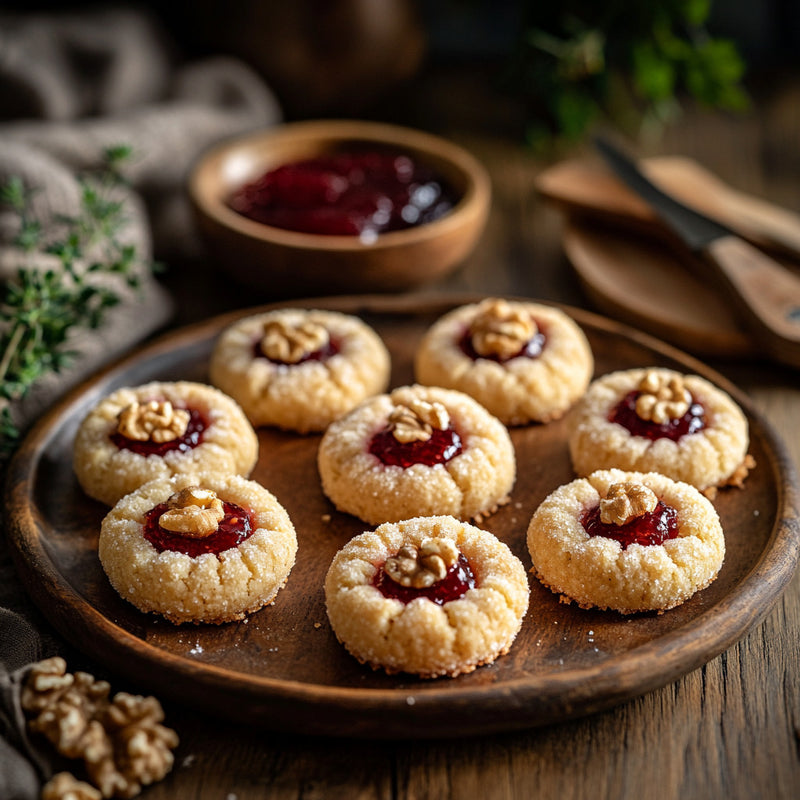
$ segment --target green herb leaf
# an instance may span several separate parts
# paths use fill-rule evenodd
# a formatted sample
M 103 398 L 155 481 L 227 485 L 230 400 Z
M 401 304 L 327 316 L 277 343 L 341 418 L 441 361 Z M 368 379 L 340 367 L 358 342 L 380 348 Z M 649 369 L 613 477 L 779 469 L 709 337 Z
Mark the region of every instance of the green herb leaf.
M 646 126 L 674 119 L 680 109 L 680 100 L 687 96 L 712 107 L 728 110 L 744 110 L 749 102 L 742 83 L 745 65 L 734 44 L 711 35 L 706 28 L 713 0 L 657 0 L 635 3 L 616 1 L 594 3 L 583 0 L 566 0 L 560 3 L 523 3 L 523 21 L 515 50 L 510 54 L 502 77 L 504 87 L 522 99 L 529 111 L 527 131 L 530 142 L 555 146 L 579 139 L 601 113 L 635 134 Z
M 0 302 L 5 322 L 0 338 L 0 462 L 16 448 L 20 434 L 8 403 L 23 398 L 37 381 L 49 372 L 59 372 L 78 354 L 66 345 L 72 331 L 78 328 L 97 328 L 102 324 L 108 311 L 122 301 L 117 290 L 93 285 L 87 277 L 101 274 L 118 275 L 122 285 L 137 287 L 141 281 L 137 272 L 140 260 L 135 246 L 117 239 L 125 218 L 124 204 L 110 192 L 122 180 L 120 170 L 132 153 L 128 145 L 117 145 L 106 150 L 105 168 L 97 175 L 81 179 L 81 206 L 78 216 L 59 218 L 64 234 L 44 245 L 41 222 L 29 218 L 31 193 L 19 177 L 13 177 L 0 187 L 0 202 L 19 214 L 19 226 L 15 241 L 18 247 L 28 252 L 38 251 L 55 257 L 62 268 L 43 271 L 24 266 L 3 287 Z M 81 263 L 89 250 L 106 254 L 86 264 Z

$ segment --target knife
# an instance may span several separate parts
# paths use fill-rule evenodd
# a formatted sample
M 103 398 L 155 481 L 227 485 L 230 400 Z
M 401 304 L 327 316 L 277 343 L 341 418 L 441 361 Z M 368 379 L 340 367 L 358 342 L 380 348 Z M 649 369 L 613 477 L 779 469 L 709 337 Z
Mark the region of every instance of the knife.
M 672 232 L 694 253 L 711 265 L 740 312 L 750 331 L 766 352 L 778 361 L 800 368 L 800 278 L 737 235 L 724 225 L 678 201 L 654 185 L 639 169 L 634 161 L 604 138 L 596 136 L 595 145 L 616 176 L 647 203 Z

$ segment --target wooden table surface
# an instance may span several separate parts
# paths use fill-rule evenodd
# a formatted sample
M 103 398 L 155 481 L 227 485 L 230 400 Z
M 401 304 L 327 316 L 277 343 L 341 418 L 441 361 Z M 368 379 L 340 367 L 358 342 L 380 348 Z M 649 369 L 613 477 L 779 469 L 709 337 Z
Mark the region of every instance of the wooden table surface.
M 766 619 L 726 652 L 674 683 L 607 712 L 587 718 L 524 732 L 448 741 L 359 741 L 288 736 L 219 721 L 166 703 L 169 723 L 178 730 L 181 740 L 174 772 L 144 793 L 148 800 L 180 798 L 247 800 L 254 798 L 430 799 L 451 798 L 571 800 L 575 798 L 787 798 L 800 796 L 800 575 L 796 575 Z M 488 166 L 493 182 L 493 209 L 488 228 L 476 252 L 455 276 L 426 292 L 467 291 L 528 296 L 590 308 L 560 250 L 561 217 L 537 197 L 533 181 L 547 163 L 535 157 L 515 138 L 492 129 L 478 110 L 483 87 L 471 86 L 468 92 L 446 92 L 447 99 L 421 110 L 418 122 L 467 146 Z M 800 80 L 767 82 L 758 91 L 755 110 L 744 118 L 691 111 L 659 141 L 639 145 L 640 155 L 680 154 L 694 157 L 732 185 L 800 211 Z M 800 373 L 760 363 L 732 362 L 712 364 L 752 397 L 755 405 L 780 433 L 795 463 L 800 463 Z M 184 322 L 207 313 L 200 300 L 181 309 Z

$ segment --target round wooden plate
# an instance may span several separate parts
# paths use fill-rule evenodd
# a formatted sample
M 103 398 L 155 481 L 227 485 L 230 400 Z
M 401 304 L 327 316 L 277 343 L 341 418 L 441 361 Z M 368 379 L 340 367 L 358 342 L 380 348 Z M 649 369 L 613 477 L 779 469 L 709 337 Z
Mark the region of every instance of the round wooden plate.
M 228 315 L 170 334 L 107 370 L 66 398 L 31 431 L 9 468 L 7 502 L 13 551 L 22 577 L 32 596 L 59 631 L 87 654 L 146 689 L 218 715 L 288 731 L 342 736 L 427 737 L 484 733 L 545 724 L 595 712 L 664 685 L 706 662 L 736 641 L 768 612 L 793 573 L 798 557 L 798 497 L 792 468 L 784 448 L 741 393 L 699 362 L 647 336 L 597 316 L 568 309 L 588 334 L 596 357 L 596 374 L 631 366 L 664 365 L 705 375 L 731 393 L 748 413 L 756 467 L 743 490 L 722 491 L 716 501 L 727 537 L 727 557 L 717 581 L 682 606 L 662 615 L 586 611 L 563 603 L 531 577 L 531 603 L 521 631 L 509 654 L 467 676 L 430 681 L 375 672 L 357 663 L 336 640 L 327 621 L 321 584 L 334 552 L 365 526 L 353 517 L 335 512 L 320 490 L 315 460 L 319 437 L 260 430 L 261 455 L 253 477 L 271 489 L 288 509 L 298 531 L 299 555 L 291 577 L 273 605 L 234 625 L 178 627 L 133 609 L 110 588 L 95 553 L 104 507 L 84 497 L 70 469 L 74 430 L 90 407 L 115 388 L 151 380 L 204 379 L 213 338 L 238 315 Z M 563 421 L 512 430 L 518 461 L 518 477 L 510 503 L 485 522 L 530 567 L 524 536 L 532 512 L 550 491 L 572 479 Z M 353 297 L 292 303 L 358 313 L 382 335 L 393 356 L 393 386 L 412 381 L 412 354 L 423 331 L 447 309 L 475 298 Z
M 599 310 L 702 357 L 728 357 L 741 358 L 756 355 L 757 348 L 702 262 L 693 263 L 691 254 L 677 255 L 674 248 L 656 237 L 637 235 L 631 231 L 582 218 L 567 217 L 562 239 L 565 252 L 587 294 Z

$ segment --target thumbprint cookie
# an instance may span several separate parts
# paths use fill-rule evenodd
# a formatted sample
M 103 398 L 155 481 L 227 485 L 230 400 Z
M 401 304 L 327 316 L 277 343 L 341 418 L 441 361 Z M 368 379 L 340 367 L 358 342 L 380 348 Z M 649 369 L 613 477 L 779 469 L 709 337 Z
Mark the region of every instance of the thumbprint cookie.
M 717 576 L 725 556 L 725 542 L 719 517 L 711 502 L 693 486 L 656 473 L 638 473 L 612 469 L 599 471 L 558 488 L 545 499 L 533 515 L 528 528 L 527 541 L 536 576 L 565 602 L 573 601 L 585 608 L 612 609 L 624 614 L 647 611 L 661 612 L 679 605 L 710 584 Z
M 516 473 L 514 448 L 506 427 L 469 396 L 452 390 L 415 385 L 405 386 L 367 400 L 343 418 L 331 424 L 323 436 L 318 452 L 318 467 L 324 492 L 339 510 L 352 514 L 370 524 L 401 520 L 413 516 L 450 515 L 460 519 L 479 519 L 507 501 Z
M 239 402 L 254 427 L 272 426 L 301 433 L 321 431 L 366 398 L 384 391 L 389 384 L 390 360 L 388 351 L 377 333 L 357 317 L 332 311 L 285 308 L 247 317 L 233 324 L 223 331 L 216 343 L 210 361 L 210 382 Z
M 337 638 L 356 659 L 376 669 L 383 668 L 387 673 L 406 672 L 429 678 L 467 673 L 507 653 L 516 637 L 528 606 L 529 589 L 523 565 L 507 546 L 490 533 L 449 516 L 435 516 L 386 523 L 353 538 L 335 555 L 326 577 L 325 592 L 328 617 Z
M 100 401 L 84 418 L 76 434 L 73 451 L 73 468 L 80 484 L 88 495 L 110 506 L 149 480 L 168 477 L 173 474 L 202 471 L 248 475 L 256 464 L 259 439 L 237 402 L 213 387 L 188 381 L 174 382 L 153 382 L 136 387 L 122 387 Z
M 619 468 L 626 470 L 661 473 L 673 479 L 689 483 L 713 496 L 717 486 L 741 485 L 755 462 L 748 454 L 749 441 L 748 424 L 744 413 L 728 394 L 698 375 L 686 375 L 664 368 L 640 368 L 609 373 L 595 380 L 570 417 L 569 447 L 575 473 L 585 476 L 599 469 Z
M 561 309 L 533 303 L 491 298 L 479 303 L 456 308 L 435 322 L 422 339 L 415 358 L 415 377 L 419 383 L 455 389 L 469 394 L 507 425 L 520 425 L 532 422 L 547 422 L 561 417 L 585 391 L 593 375 L 594 361 L 589 342 L 580 327 Z
M 238 476 L 180 475 L 152 480 L 119 501 L 103 519 L 99 540 L 98 555 L 110 582 L 119 595 L 141 611 L 158 613 L 174 623 L 222 623 L 238 620 L 272 602 L 287 579 L 294 564 L 297 548 L 295 529 L 288 514 L 273 495 L 257 483 Z

